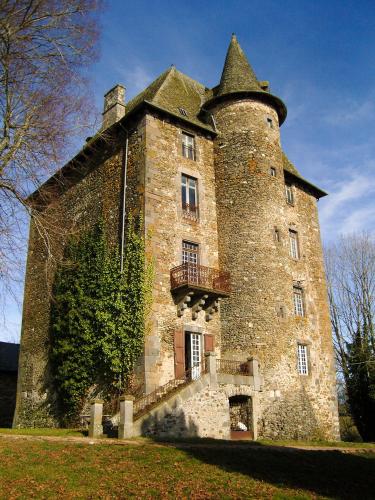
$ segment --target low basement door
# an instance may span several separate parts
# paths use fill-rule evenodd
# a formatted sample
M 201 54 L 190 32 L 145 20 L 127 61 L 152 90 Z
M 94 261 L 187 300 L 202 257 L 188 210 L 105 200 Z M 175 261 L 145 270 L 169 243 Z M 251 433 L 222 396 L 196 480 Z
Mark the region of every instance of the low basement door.
M 185 337 L 185 349 L 186 369 L 191 369 L 191 377 L 193 381 L 199 378 L 201 374 L 201 335 L 194 333 L 186 332 Z

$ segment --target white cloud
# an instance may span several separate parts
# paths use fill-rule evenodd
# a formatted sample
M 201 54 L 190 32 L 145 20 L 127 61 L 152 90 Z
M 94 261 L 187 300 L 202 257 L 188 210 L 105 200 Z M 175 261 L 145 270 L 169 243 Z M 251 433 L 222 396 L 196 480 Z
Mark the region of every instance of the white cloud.
M 340 103 L 338 109 L 327 110 L 326 114 L 323 119 L 329 124 L 333 124 L 337 126 L 343 125 L 345 126 L 354 122 L 362 120 L 369 119 L 373 117 L 374 109 L 374 105 L 372 100 L 367 100 L 361 103 L 355 101 Z

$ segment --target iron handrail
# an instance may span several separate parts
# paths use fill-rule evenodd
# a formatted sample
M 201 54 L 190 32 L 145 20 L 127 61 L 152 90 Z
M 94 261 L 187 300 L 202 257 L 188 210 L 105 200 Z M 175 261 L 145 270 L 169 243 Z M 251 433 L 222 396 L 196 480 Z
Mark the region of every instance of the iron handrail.
M 165 384 L 159 387 L 152 392 L 134 401 L 133 408 L 133 412 L 134 418 L 138 418 L 148 411 L 166 397 L 172 395 L 175 391 L 188 384 L 200 378 L 206 371 L 206 367 L 204 362 L 194 364 L 194 365 L 183 373 L 179 378 L 172 379 Z

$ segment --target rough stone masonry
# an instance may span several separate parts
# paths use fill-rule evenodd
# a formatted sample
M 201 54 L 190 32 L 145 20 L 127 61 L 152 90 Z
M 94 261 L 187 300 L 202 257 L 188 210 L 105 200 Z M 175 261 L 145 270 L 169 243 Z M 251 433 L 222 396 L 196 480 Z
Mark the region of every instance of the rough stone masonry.
M 215 352 L 220 382 L 234 366 L 240 367 L 249 357 L 258 359 L 262 383 L 258 388 L 238 382 L 229 386 L 223 382 L 209 390 L 204 387 L 159 422 L 154 420 L 149 434 L 160 428 L 163 435 L 173 435 L 178 414 L 178 422 L 194 421 L 189 434 L 229 438 L 231 413 L 230 397 L 246 394 L 250 399 L 258 436 L 270 438 L 318 438 L 337 439 L 339 435 L 334 360 L 316 200 L 327 194 L 302 177 L 280 147 L 280 128 L 287 115 L 285 104 L 270 92 L 268 82 L 258 80 L 234 35 L 229 46 L 219 86 L 210 89 L 171 67 L 128 103 L 123 102 L 124 88 L 116 85 L 106 96 L 102 130 L 87 142 L 80 153 L 30 198 L 45 215 L 63 221 L 59 237 L 52 241 L 52 251 L 59 255 L 71 230 L 84 231 L 101 217 L 105 220 L 108 239 L 113 244 L 121 245 L 122 214 L 143 213 L 148 252 L 155 262 L 152 310 L 142 358 L 136 371 L 141 375 L 146 395 L 187 371 L 197 380 L 201 375 L 205 351 Z M 53 409 L 53 392 L 48 361 L 50 292 L 54 271 L 36 227 L 32 221 L 27 267 L 15 426 L 56 425 Z M 178 429 L 177 434 L 184 435 L 184 429 Z

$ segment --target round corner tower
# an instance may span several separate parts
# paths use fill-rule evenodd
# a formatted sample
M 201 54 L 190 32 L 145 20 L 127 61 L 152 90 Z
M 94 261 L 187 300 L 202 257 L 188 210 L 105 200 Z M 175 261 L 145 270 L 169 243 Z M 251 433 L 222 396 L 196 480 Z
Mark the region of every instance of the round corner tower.
M 286 118 L 286 107 L 280 99 L 269 93 L 267 82 L 259 82 L 237 41 L 233 35 L 228 51 L 220 83 L 206 106 L 213 115 L 218 134 L 215 140 L 215 168 L 220 267 L 231 272 L 232 295 L 221 304 L 222 346 L 222 357 L 236 359 L 247 356 L 258 358 L 263 379 L 263 390 L 260 396 L 259 427 L 263 436 L 285 438 L 320 437 L 337 438 L 337 407 L 331 334 L 316 203 L 316 198 L 312 192 L 294 183 L 292 187 L 294 195 L 293 204 L 286 201 L 286 186 L 288 182 L 288 172 L 284 172 L 286 159 L 280 144 L 280 126 Z M 307 374 L 301 374 L 300 349 L 305 349 L 307 368 Z M 296 313 L 296 293 L 301 292 L 302 314 Z M 295 255 L 291 255 L 291 239 L 295 236 Z

